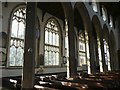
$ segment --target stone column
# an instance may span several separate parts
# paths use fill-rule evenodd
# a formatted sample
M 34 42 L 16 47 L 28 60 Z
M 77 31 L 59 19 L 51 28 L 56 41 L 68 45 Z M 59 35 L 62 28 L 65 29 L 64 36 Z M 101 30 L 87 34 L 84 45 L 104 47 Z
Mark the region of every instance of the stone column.
M 35 2 L 27 2 L 26 17 L 26 24 L 25 39 L 25 43 L 24 58 L 23 70 L 23 74 L 22 79 L 23 77 L 22 86 L 22 90 L 31 89 L 34 87 L 34 80 L 35 64 L 35 50 L 36 42 L 36 38 L 35 34 L 36 36 L 36 31 L 35 27 L 36 23 L 35 25 L 36 19 L 36 8 L 37 6 Z
M 116 29 L 118 33 L 118 36 L 117 34 L 118 42 L 117 40 L 118 44 L 118 52 L 117 50 L 118 59 L 119 65 L 118 63 L 119 67 L 119 71 L 120 69 L 120 16 L 118 17 L 117 17 L 116 21 L 117 19 L 116 28 Z
M 90 59 L 90 63 L 91 73 L 96 73 L 96 63 L 95 60 L 96 62 L 96 58 L 95 49 L 94 38 L 91 33 L 88 33 L 89 43 L 89 47 Z
M 74 23 L 72 20 L 69 20 L 68 23 L 68 32 L 69 46 L 69 73 L 70 77 L 75 77 L 77 74 L 77 66 L 76 59 L 77 61 L 76 54 L 77 54 L 76 51 L 76 40 L 75 36 Z
M 73 8 L 70 2 L 65 3 L 64 1 L 62 4 L 65 16 L 66 22 L 67 20 L 68 30 L 68 35 L 69 49 L 69 68 L 67 70 L 67 75 L 69 75 L 69 77 L 73 77 L 72 78 L 76 76 L 77 75 L 77 71 L 76 58 L 76 51 L 75 40 L 76 42 L 75 37 L 74 22 L 74 13 Z
M 114 54 L 113 49 L 112 42 L 110 42 L 109 50 L 110 54 L 110 63 L 111 71 L 115 70 L 114 69 L 114 57 L 113 52 Z

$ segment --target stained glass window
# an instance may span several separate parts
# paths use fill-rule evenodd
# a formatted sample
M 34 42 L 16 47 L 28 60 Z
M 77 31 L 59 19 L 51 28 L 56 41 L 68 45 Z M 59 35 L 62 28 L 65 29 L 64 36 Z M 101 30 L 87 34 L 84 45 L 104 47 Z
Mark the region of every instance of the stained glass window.
M 111 15 L 110 15 L 109 19 L 110 17 L 110 22 L 109 23 L 110 27 L 113 27 L 113 19 Z
M 98 12 L 98 8 L 97 5 L 96 0 L 92 0 L 92 7 L 94 11 L 94 12 Z
M 79 35 L 78 40 L 78 45 L 79 45 L 78 49 L 79 47 L 78 52 L 78 66 L 82 67 L 82 70 L 87 70 L 89 74 L 91 73 L 90 66 L 90 61 L 89 50 L 88 39 L 88 35 L 86 31 L 82 31 Z
M 108 44 L 105 39 L 103 39 L 104 45 L 104 52 L 106 65 L 108 66 L 108 70 L 111 70 L 110 63 L 110 57 L 109 52 L 109 48 Z
M 88 38 L 88 34 L 85 30 L 85 42 L 86 50 L 85 48 L 86 52 L 85 50 L 86 54 L 86 59 L 87 63 L 85 64 L 87 64 L 88 74 L 92 73 L 91 72 L 90 65 L 90 60 L 89 47 L 89 43 L 87 42 L 89 42 Z
M 78 66 L 82 66 L 86 65 L 86 67 L 88 63 L 89 64 L 88 67 L 90 64 L 88 60 L 89 58 L 89 52 L 88 41 L 88 37 L 86 32 L 82 32 L 81 34 L 80 32 L 79 39 L 79 57 Z
M 107 19 L 107 13 L 103 5 L 102 7 L 102 16 L 104 21 L 108 20 Z
M 60 32 L 59 27 L 55 19 L 49 19 L 45 27 L 45 52 L 44 50 L 45 54 L 44 61 L 45 66 L 52 66 L 59 65 L 59 58 L 60 58 L 59 54 L 60 52 L 59 47 L 59 43 L 60 39 L 59 32 L 59 30 Z
M 98 49 L 99 62 L 100 68 L 100 72 L 103 72 L 103 68 L 102 65 L 103 67 L 102 62 L 102 57 L 100 44 L 100 40 L 97 36 Z
M 25 29 L 26 12 L 26 7 L 24 6 L 21 7 L 15 10 L 12 16 L 11 23 L 11 33 L 10 40 L 10 44 L 9 55 L 10 53 L 9 58 L 9 66 L 22 66 L 23 64 L 23 59 L 24 47 L 24 43 Z

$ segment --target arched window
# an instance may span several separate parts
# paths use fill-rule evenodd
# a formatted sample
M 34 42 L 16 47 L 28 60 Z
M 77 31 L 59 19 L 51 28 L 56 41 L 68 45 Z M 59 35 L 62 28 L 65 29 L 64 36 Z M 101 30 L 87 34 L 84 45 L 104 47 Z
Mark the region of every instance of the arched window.
M 104 45 L 104 52 L 106 64 L 108 66 L 108 70 L 111 70 L 110 63 L 110 59 L 109 48 L 108 44 L 105 39 L 103 39 Z
M 111 15 L 110 15 L 109 19 L 110 17 L 110 22 L 109 23 L 110 27 L 113 27 L 113 19 Z
M 102 16 L 104 21 L 108 20 L 107 19 L 107 12 L 104 6 L 102 6 Z
M 54 18 L 52 18 L 48 20 L 46 25 L 45 26 L 45 45 L 44 56 L 45 54 L 44 59 L 44 65 L 47 66 L 52 66 L 59 65 L 60 51 L 60 44 L 59 46 L 60 42 L 60 28 L 57 22 Z
M 91 4 L 94 11 L 94 12 L 98 12 L 98 9 L 96 0 L 92 0 L 92 3 Z
M 78 43 L 79 47 L 78 52 L 79 57 L 78 58 L 78 66 L 81 66 L 83 70 L 84 69 L 88 69 L 88 73 L 90 73 L 90 67 L 89 54 L 89 50 L 88 39 L 88 35 L 86 31 L 84 32 L 82 32 L 80 33 L 78 41 L 80 41 Z
M 85 40 L 84 35 L 85 37 L 84 33 L 81 33 L 79 36 L 79 60 L 78 65 L 81 66 L 86 65 L 86 55 L 85 44 Z
M 11 26 L 10 37 L 10 41 L 9 56 L 9 60 L 8 65 L 11 66 L 22 66 L 23 64 L 23 60 L 24 46 L 24 41 L 25 31 L 25 27 L 26 21 L 25 23 L 26 17 L 26 9 L 25 5 L 23 5 L 21 6 L 16 8 L 13 13 L 11 19 Z
M 99 37 L 97 37 L 98 50 L 99 62 L 100 68 L 100 72 L 104 72 L 103 71 L 102 59 L 101 48 L 100 44 L 101 46 Z

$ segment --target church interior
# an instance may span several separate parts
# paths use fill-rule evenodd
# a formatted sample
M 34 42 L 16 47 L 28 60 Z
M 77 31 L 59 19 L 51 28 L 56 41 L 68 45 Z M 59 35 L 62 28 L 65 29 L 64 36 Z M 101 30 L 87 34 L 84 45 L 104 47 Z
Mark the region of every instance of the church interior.
M 120 2 L 94 2 L 97 0 L 93 0 L 88 2 L 0 2 L 0 27 L 2 27 L 0 33 L 0 86 L 1 90 L 68 90 L 119 90 L 120 86 Z

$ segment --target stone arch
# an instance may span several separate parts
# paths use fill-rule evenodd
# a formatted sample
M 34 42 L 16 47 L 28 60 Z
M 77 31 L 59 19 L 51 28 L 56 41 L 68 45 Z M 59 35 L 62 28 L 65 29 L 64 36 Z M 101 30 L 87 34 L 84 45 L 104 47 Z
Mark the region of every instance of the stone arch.
M 8 31 L 7 40 L 6 50 L 7 54 L 6 53 L 7 57 L 6 56 L 7 60 L 6 67 L 10 67 L 9 63 L 10 59 L 9 57 L 10 53 L 10 42 L 11 38 L 12 24 L 12 19 L 14 15 L 14 14 L 16 11 L 17 10 L 20 8 L 24 8 L 22 7 L 26 8 L 26 4 L 25 3 L 21 3 L 16 5 L 11 9 L 8 20 L 8 28 L 7 33 Z M 25 37 L 24 36 L 24 38 L 25 38 Z
M 82 2 L 77 2 L 75 5 L 75 7 L 78 11 L 83 21 L 84 26 L 85 30 L 89 33 L 88 34 L 92 32 L 92 27 L 91 23 L 92 25 L 89 13 L 84 3 Z
M 76 55 L 75 42 L 76 41 L 75 38 L 74 34 L 75 36 L 74 23 L 74 14 L 72 8 L 71 2 L 66 2 L 68 3 L 62 2 L 61 3 L 64 13 L 64 16 L 67 21 L 68 25 L 68 33 L 69 47 L 69 72 L 67 72 L 69 75 L 69 77 L 75 77 L 77 74 L 76 59 Z
M 99 18 L 98 19 L 97 15 L 94 15 L 92 18 L 92 22 L 94 26 L 96 32 L 99 38 L 102 38 L 102 28 Z
M 48 3 L 44 2 L 39 2 L 38 5 L 39 8 L 43 9 L 42 18 L 43 20 L 44 18 L 44 14 L 45 16 L 46 11 L 51 14 L 57 17 L 58 17 L 63 20 L 64 23 L 66 19 L 67 23 L 68 23 L 68 33 L 69 47 L 69 63 L 70 61 L 69 66 L 69 75 L 70 77 L 74 77 L 77 73 L 77 68 L 74 66 L 76 66 L 75 59 L 76 59 L 75 57 L 76 53 L 75 48 L 75 38 L 74 33 L 75 35 L 74 26 L 74 19 L 72 7 L 71 2 L 58 2 L 52 3 L 46 2 Z M 61 12 L 57 13 L 59 8 L 60 11 L 61 9 Z M 47 5 L 48 5 L 48 7 L 44 7 Z
M 62 29 L 59 21 L 58 21 L 58 19 L 53 16 L 46 19 L 43 29 L 44 28 L 44 64 L 43 65 L 47 66 L 47 65 L 54 66 L 54 65 L 57 65 L 57 66 L 61 64 L 61 61 L 60 60 L 61 60 L 62 55 L 61 55 L 61 52 L 62 52 L 62 45 L 63 45 L 62 39 L 64 38 L 62 37 Z M 49 56 L 52 56 L 53 58 L 56 58 L 52 60 L 52 59 L 50 59 L 52 61 L 52 63 L 55 61 L 54 65 L 49 63 L 48 59 L 46 59 L 45 55 L 48 55 L 48 58 Z M 52 48 L 55 48 L 58 49 L 58 52 L 56 53 L 56 51 L 54 49 L 52 50 Z M 51 52 L 51 50 L 52 50 L 52 52 L 54 52 L 54 55 L 48 52 Z M 57 54 L 59 55 L 59 58 L 57 58 L 55 57 Z M 52 27 L 53 26 L 52 23 L 54 23 L 54 25 L 57 29 L 54 28 L 54 27 Z M 46 47 L 48 47 L 51 48 L 51 49 L 49 49 L 48 51 Z M 47 40 L 46 37 L 48 38 L 49 37 L 49 39 Z M 56 44 L 57 44 L 58 47 L 56 47 Z M 48 46 L 48 45 L 52 45 L 52 46 Z M 56 62 L 59 62 L 58 64 Z M 48 26 L 50 25 L 51 27 Z M 50 41 L 52 41 L 52 43 Z M 50 36 L 50 35 L 52 35 Z M 54 35 L 53 35 L 54 34 Z M 57 36 L 56 36 L 57 35 Z M 57 38 L 58 37 L 58 38 Z M 56 43 L 56 44 L 55 43 Z M 49 54 L 48 54 L 49 53 Z M 47 62 L 47 63 L 46 63 Z
M 110 69 L 112 66 L 111 66 L 111 62 L 112 60 L 111 60 L 111 53 L 110 54 L 111 46 L 110 46 L 109 34 L 111 34 L 109 33 L 109 30 L 106 24 L 103 25 L 103 29 L 102 32 L 103 32 L 103 40 L 105 39 L 106 42 L 107 42 L 108 45 L 108 48 L 109 48 L 109 54 L 110 56 L 109 56 L 109 59 L 107 59 L 107 60 L 110 60 L 110 65 L 107 65 L 105 64 L 106 65 L 106 68 L 108 70 L 108 68 L 110 66 Z M 104 51 L 104 54 L 105 54 L 105 51 Z M 108 54 L 107 54 L 107 57 L 108 57 Z M 104 42 L 104 41 L 103 41 Z M 106 58 L 106 57 L 105 57 Z M 106 60 L 105 61 L 106 61 Z
M 117 51 L 115 38 L 114 33 L 111 29 L 109 36 L 109 41 L 110 45 L 109 43 L 110 47 L 110 54 L 111 62 L 111 66 L 112 70 L 117 70 L 119 68 L 117 56 Z
M 102 60 L 103 60 L 102 48 L 101 48 L 102 45 L 101 45 L 102 43 L 101 43 L 101 40 L 102 40 L 102 32 L 101 32 L 102 30 L 101 24 L 100 21 L 97 15 L 95 15 L 92 17 L 92 26 L 93 26 L 94 40 L 95 42 L 94 43 L 95 43 L 95 51 L 97 52 L 95 54 L 96 55 L 96 63 L 98 68 L 97 69 L 98 72 L 102 72 L 103 71 L 103 63 L 102 63 Z M 99 40 L 99 43 L 98 40 Z M 99 58 L 102 57 L 102 58 Z M 101 54 L 100 53 L 101 52 Z M 101 55 L 101 56 L 100 56 Z
M 11 33 L 11 20 L 13 16 L 13 14 L 18 8 L 22 7 L 26 7 L 26 4 L 25 3 L 21 3 L 21 4 L 16 5 L 11 11 L 10 13 L 8 23 L 9 21 L 8 26 L 8 33 Z M 8 42 L 9 42 L 9 35 L 8 37 Z M 9 44 L 9 43 L 8 43 L 8 44 Z
M 58 20 L 54 17 L 49 17 L 45 23 L 44 27 L 45 29 L 45 25 L 51 20 L 53 20 L 58 27 L 58 29 L 61 31 L 59 31 L 61 39 L 62 37 L 62 29 L 60 24 Z
M 78 12 L 80 15 L 83 21 L 83 24 L 84 28 L 88 34 L 89 46 L 90 60 L 90 67 L 91 73 L 95 73 L 96 71 L 95 61 L 95 57 L 93 56 L 95 56 L 95 52 L 93 52 L 94 50 L 94 43 L 92 33 L 92 25 L 89 13 L 84 3 L 82 2 L 79 2 L 75 3 L 74 9 L 75 7 L 78 11 Z
M 70 56 L 69 54 L 70 58 L 69 56 L 69 63 L 70 61 L 69 67 L 70 77 L 75 77 L 77 73 L 76 71 L 77 71 L 75 67 L 76 66 L 75 63 L 76 65 L 75 60 L 75 53 L 76 55 L 75 50 L 75 45 L 74 40 L 75 42 L 74 37 L 75 39 L 74 32 L 74 26 L 73 28 L 74 25 L 72 21 L 73 20 L 74 20 L 73 16 L 72 18 L 68 15 L 70 15 L 70 11 L 72 12 L 72 8 L 71 10 L 72 7 L 70 3 L 67 7 L 67 5 L 64 5 L 63 8 L 64 12 L 66 12 L 65 16 L 68 20 L 68 24 L 69 28 L 68 31 L 69 41 L 70 47 L 69 45 L 70 49 L 69 52 Z M 27 67 L 23 68 L 23 82 L 24 80 L 22 88 L 28 88 L 32 89 L 34 85 L 34 74 L 33 76 L 34 72 L 34 65 L 32 63 L 33 60 L 29 60 L 32 62 L 28 62 L 31 64 L 27 66 L 27 61 L 27 57 L 26 60 L 25 58 L 26 62 L 24 63 L 26 66 Z M 36 10 L 36 3 L 28 3 L 27 6 L 28 4 L 27 10 L 29 10 L 33 11 L 33 13 L 32 13 L 35 19 L 35 12 L 34 11 Z M 27 73 L 25 72 L 30 66 L 32 69 L 29 73 L 32 74 L 28 77 L 27 78 Z M 32 15 L 28 13 L 27 14 L 29 18 L 33 16 Z M 32 23 L 29 23 L 29 20 L 27 21 L 29 25 L 30 24 Z M 69 6 L 71 7 L 70 9 L 69 11 Z M 33 27 L 34 25 L 35 21 L 34 23 L 33 21 Z M 31 29 L 29 27 L 26 29 Z M 30 54 L 26 54 L 26 56 L 28 55 Z M 29 38 L 28 36 L 26 39 Z M 67 3 L 66 3 L 64 4 L 69 4 Z M 36 37 L 32 38 L 35 39 L 35 38 Z M 32 34 L 32 29 L 31 32 Z M 29 83 L 26 82 L 31 82 Z M 26 48 L 28 48 L 27 46 Z M 32 57 L 34 57 L 33 55 Z M 24 79 L 25 77 L 25 81 Z M 34 9 L 31 9 L 32 8 Z M 65 10 L 66 9 L 68 10 Z M 29 44 L 29 41 L 28 42 Z

